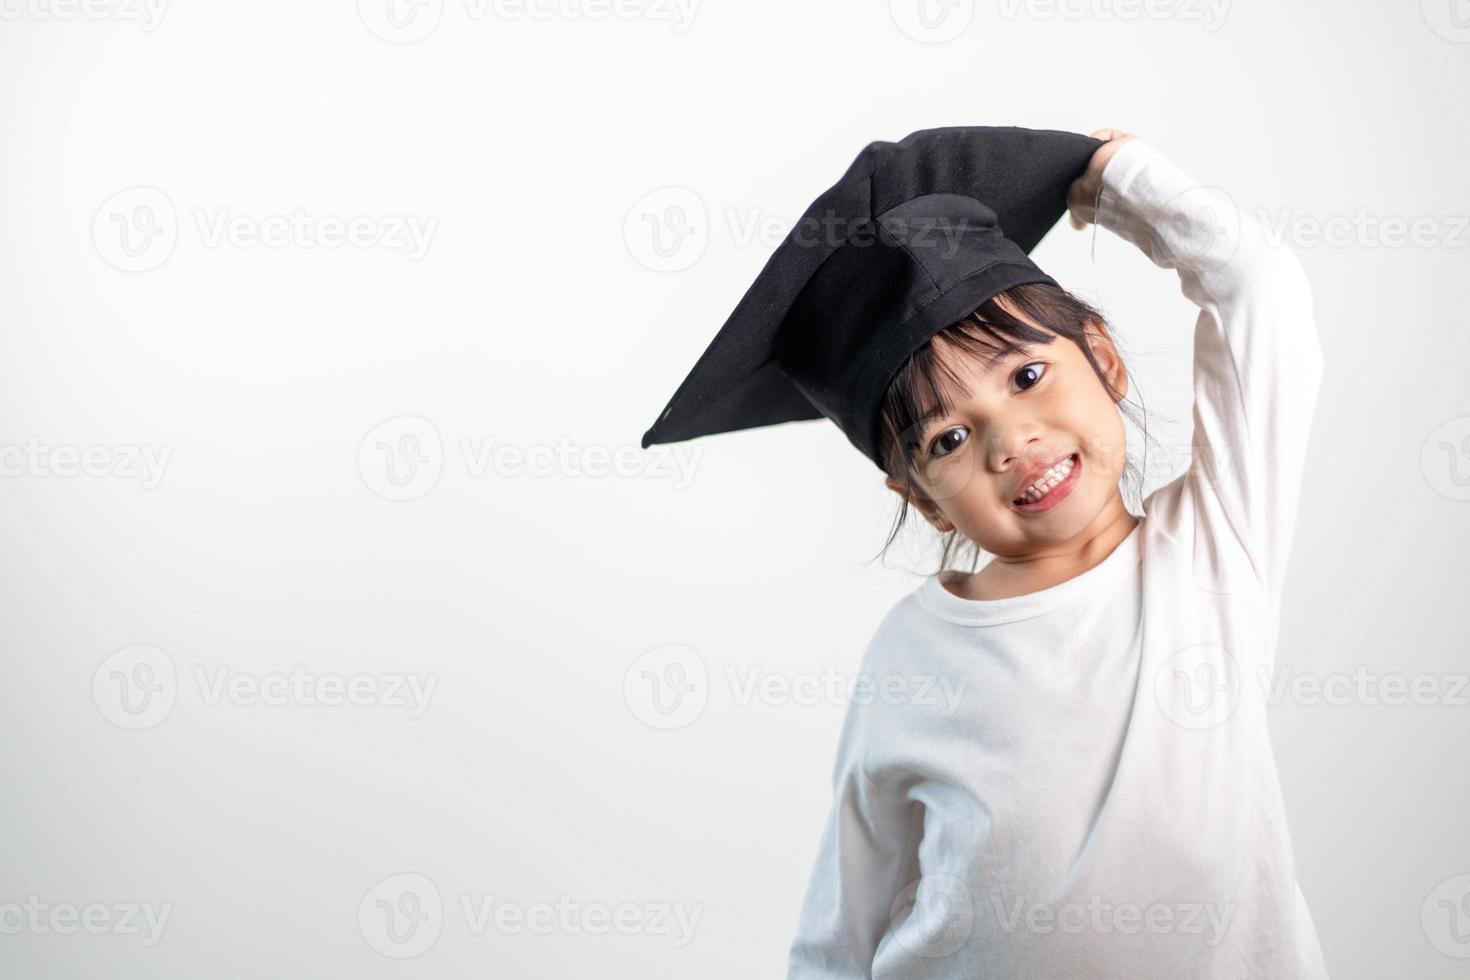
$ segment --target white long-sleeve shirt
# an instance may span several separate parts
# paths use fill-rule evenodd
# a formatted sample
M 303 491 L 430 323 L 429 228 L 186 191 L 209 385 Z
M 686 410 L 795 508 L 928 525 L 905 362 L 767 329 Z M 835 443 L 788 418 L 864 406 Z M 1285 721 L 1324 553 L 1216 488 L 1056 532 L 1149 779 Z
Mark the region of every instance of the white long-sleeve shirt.
M 1328 976 L 1313 922 L 1299 886 L 1264 709 L 1279 629 L 1279 606 L 1311 422 L 1323 368 L 1309 285 L 1294 254 L 1265 240 L 1259 225 L 1217 192 L 1200 188 L 1147 142 L 1125 142 L 1103 171 L 1098 223 L 1141 248 L 1159 267 L 1177 269 L 1184 295 L 1200 309 L 1195 328 L 1193 461 L 1182 476 L 1148 496 L 1140 524 L 1101 563 L 1069 580 L 1031 594 L 985 601 L 960 598 L 932 575 L 888 611 L 863 656 L 862 673 L 897 678 L 889 693 L 951 690 L 958 698 L 872 696 L 850 702 L 836 755 L 834 799 L 788 957 L 791 979 L 966 977 L 1291 978 Z

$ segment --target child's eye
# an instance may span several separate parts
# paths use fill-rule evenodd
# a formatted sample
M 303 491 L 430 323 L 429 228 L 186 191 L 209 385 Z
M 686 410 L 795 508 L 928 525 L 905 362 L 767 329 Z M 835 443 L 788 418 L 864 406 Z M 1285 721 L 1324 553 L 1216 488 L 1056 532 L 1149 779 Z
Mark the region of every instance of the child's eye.
M 1022 390 L 1026 390 L 1038 383 L 1042 375 L 1044 375 L 1046 366 L 1044 362 L 1031 362 L 1021 368 L 1015 376 L 1018 381 L 1033 375 L 1035 378 L 1028 383 L 1022 383 Z
M 944 457 L 957 449 L 965 442 L 969 432 L 963 427 L 955 427 L 942 432 L 931 445 L 930 455 L 934 457 Z

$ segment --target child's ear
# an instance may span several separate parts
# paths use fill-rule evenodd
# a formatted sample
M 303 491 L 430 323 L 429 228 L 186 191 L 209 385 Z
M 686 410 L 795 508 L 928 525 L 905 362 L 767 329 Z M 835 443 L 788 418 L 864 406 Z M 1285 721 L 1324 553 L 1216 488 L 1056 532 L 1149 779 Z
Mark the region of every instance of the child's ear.
M 1119 398 L 1125 397 L 1129 389 L 1129 379 L 1126 367 L 1111 335 L 1104 324 L 1097 320 L 1089 320 L 1084 327 L 1084 333 L 1094 358 L 1111 385 L 1116 391 Z
M 954 525 L 945 517 L 937 504 L 926 497 L 920 492 L 916 492 L 911 496 L 906 495 L 903 487 L 892 475 L 885 477 L 885 485 L 903 498 L 907 499 L 923 516 L 932 525 L 941 532 L 947 532 L 954 529 Z

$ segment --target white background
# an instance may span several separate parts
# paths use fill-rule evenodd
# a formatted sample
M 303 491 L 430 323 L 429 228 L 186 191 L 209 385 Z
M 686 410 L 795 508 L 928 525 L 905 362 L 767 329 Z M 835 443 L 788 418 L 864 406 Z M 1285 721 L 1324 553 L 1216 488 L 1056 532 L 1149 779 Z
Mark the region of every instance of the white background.
M 668 4 L 487 6 L 464 0 L 388 9 L 386 0 L 233 4 L 0 0 L 0 642 L 0 907 L 0 971 L 8 977 L 779 977 L 829 802 L 842 698 L 742 700 L 738 680 L 851 672 L 877 621 L 933 567 L 922 534 L 875 563 L 898 501 L 832 425 L 813 421 L 641 451 L 636 445 L 786 229 L 867 143 L 938 125 L 989 124 L 1138 132 L 1190 173 L 1284 228 L 1313 281 L 1326 364 L 1285 605 L 1279 664 L 1317 679 L 1358 670 L 1449 685 L 1466 671 L 1467 322 L 1470 12 L 1459 4 L 1104 3 L 936 5 L 926 32 L 911 0 Z M 1470 868 L 1470 705 L 1283 701 L 1271 715 L 1302 882 L 1335 977 L 1470 977 L 1470 946 L 1444 937 Z M 1038 264 L 1111 316 L 1161 439 L 1187 446 L 1192 312 L 1172 275 L 1108 233 L 1078 233 L 1061 223 L 1035 253 Z M 668 721 L 637 694 L 646 653 L 673 643 L 693 650 L 699 714 Z M 275 705 L 249 695 L 292 671 L 371 684 L 367 704 L 329 704 L 292 689 Z M 462 900 L 569 909 L 537 933 L 467 918 Z M 424 931 L 406 945 L 382 933 L 379 898 L 418 895 Z M 624 934 L 574 929 L 626 902 L 643 925 Z M 155 943 L 113 908 L 132 903 L 169 914 Z M 121 694 L 151 664 L 161 689 L 141 716 Z M 389 688 L 406 674 L 435 685 L 418 712 Z M 540 476 L 491 451 L 564 454 Z M 647 221 L 695 232 L 661 258 Z M 111 926 L 58 931 L 97 902 Z M 355 218 L 356 244 L 333 243 L 330 225 Z M 588 475 L 601 453 L 624 460 L 621 474 Z M 395 226 L 429 229 L 415 252 Z M 699 917 L 683 936 L 673 912 Z

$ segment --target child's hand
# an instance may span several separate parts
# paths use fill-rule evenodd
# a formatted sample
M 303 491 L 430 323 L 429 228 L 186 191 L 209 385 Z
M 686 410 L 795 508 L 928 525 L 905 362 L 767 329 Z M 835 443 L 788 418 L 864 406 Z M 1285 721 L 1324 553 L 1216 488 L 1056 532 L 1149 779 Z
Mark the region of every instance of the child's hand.
M 1114 129 L 1101 129 L 1090 134 L 1093 138 L 1107 141 L 1095 151 L 1084 173 L 1069 186 L 1067 197 L 1070 224 L 1077 229 L 1084 229 L 1087 223 L 1096 220 L 1095 210 L 1103 170 L 1124 141 L 1134 138 L 1134 134 Z

